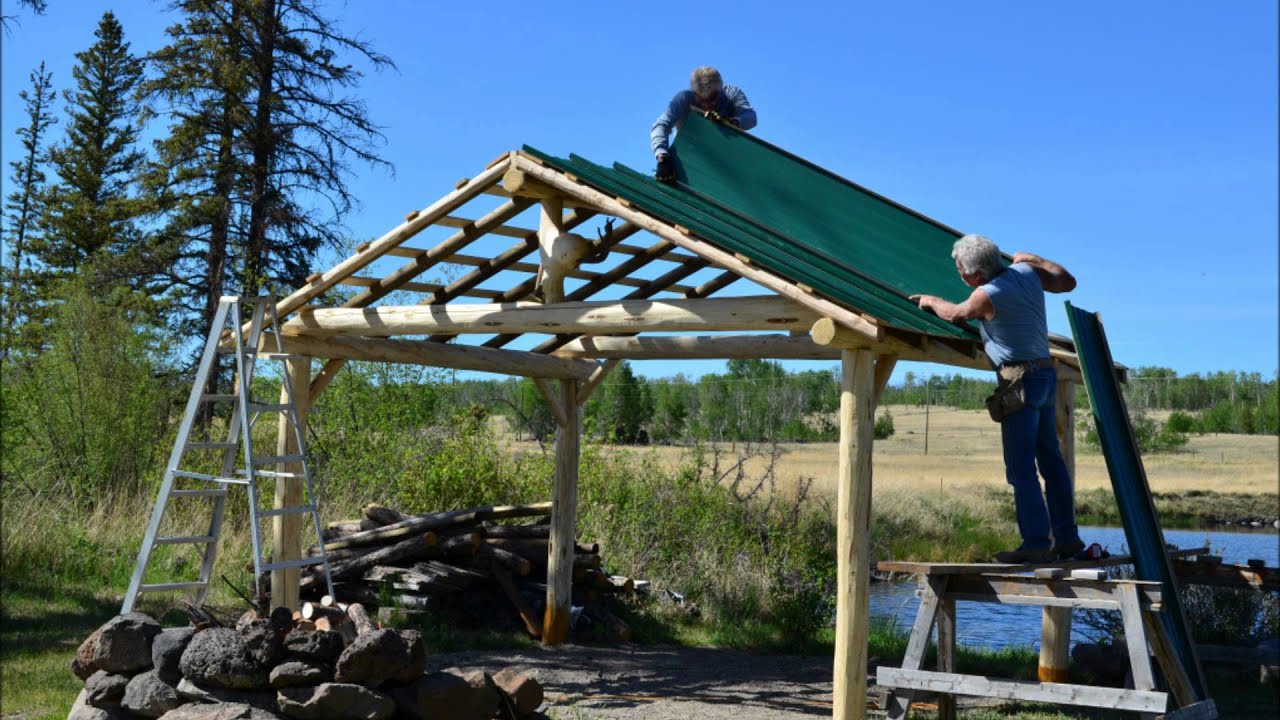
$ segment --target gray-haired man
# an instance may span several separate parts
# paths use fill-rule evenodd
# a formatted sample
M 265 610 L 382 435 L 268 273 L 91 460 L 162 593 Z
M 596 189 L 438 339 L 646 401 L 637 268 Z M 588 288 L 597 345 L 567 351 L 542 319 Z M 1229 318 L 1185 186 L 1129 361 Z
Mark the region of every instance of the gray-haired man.
M 694 108 L 713 120 L 726 123 L 747 131 L 757 125 L 757 117 L 744 92 L 737 86 L 723 84 L 720 74 L 715 68 L 702 66 L 692 72 L 690 89 L 678 92 L 661 115 L 655 121 L 651 130 L 651 145 L 658 163 L 655 179 L 665 182 L 675 181 L 674 162 L 670 159 L 668 142 L 671 132 L 682 124 L 690 109 Z

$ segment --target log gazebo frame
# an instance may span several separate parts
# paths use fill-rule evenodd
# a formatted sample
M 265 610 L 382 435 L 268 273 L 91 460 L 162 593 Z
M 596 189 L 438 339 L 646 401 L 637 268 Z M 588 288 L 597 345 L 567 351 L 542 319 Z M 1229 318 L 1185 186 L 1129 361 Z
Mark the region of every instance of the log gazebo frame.
M 978 341 L 903 329 L 864 310 L 829 298 L 776 269 L 722 247 L 662 215 L 604 191 L 524 150 L 502 155 L 428 207 L 408 213 L 402 223 L 327 270 L 308 277 L 305 285 L 276 304 L 286 351 L 300 358 L 287 363 L 301 418 L 347 360 L 389 362 L 532 377 L 556 418 L 554 491 L 543 643 L 556 646 L 567 636 L 577 500 L 581 406 L 621 360 L 738 358 L 840 360 L 840 385 L 837 535 L 838 574 L 833 706 L 834 718 L 865 717 L 874 409 L 897 361 L 923 361 L 981 370 L 991 369 Z M 598 269 L 576 266 L 564 273 L 569 287 L 558 303 L 529 301 L 554 238 L 603 216 L 621 221 L 591 243 L 591 252 L 610 252 Z M 1074 477 L 1073 410 L 1076 384 L 1082 380 L 1071 342 L 1055 336 L 1051 345 L 1059 379 L 1057 430 Z M 273 518 L 274 556 L 285 561 L 302 555 L 296 516 Z M 298 569 L 272 572 L 273 605 L 298 605 Z M 1042 649 L 1041 667 L 1065 667 L 1068 631 Z M 514 240 L 506 250 L 476 255 L 463 252 L 482 238 Z M 279 480 L 276 506 L 296 504 L 298 481 Z M 431 228 L 449 235 L 431 247 L 412 247 L 405 242 Z M 338 306 L 324 306 L 326 292 L 342 285 L 359 291 Z M 421 276 L 445 265 L 462 270 L 450 281 L 431 283 Z M 392 293 L 421 295 L 419 304 L 378 304 Z M 723 292 L 742 280 L 761 290 L 749 296 Z M 1061 608 L 1046 608 L 1046 627 L 1062 625 Z M 287 455 L 293 433 L 281 430 L 279 452 Z M 514 220 L 536 213 L 537 228 L 520 227 Z M 649 245 L 626 242 L 642 233 L 654 239 Z M 326 360 L 313 376 L 311 359 Z M 472 207 L 498 203 L 486 212 Z

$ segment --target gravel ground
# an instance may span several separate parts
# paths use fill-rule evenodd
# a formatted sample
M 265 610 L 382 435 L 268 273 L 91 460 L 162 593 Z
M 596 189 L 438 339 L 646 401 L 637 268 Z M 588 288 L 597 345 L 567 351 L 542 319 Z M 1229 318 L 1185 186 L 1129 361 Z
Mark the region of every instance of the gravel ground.
M 547 700 L 542 710 L 556 720 L 587 720 L 619 718 L 652 720 L 793 720 L 831 716 L 832 660 L 828 657 L 777 655 L 752 655 L 729 650 L 676 647 L 567 645 L 552 649 L 469 651 L 436 655 L 430 659 L 431 669 L 457 667 L 466 670 L 482 669 L 494 673 L 509 665 L 524 669 L 543 684 Z

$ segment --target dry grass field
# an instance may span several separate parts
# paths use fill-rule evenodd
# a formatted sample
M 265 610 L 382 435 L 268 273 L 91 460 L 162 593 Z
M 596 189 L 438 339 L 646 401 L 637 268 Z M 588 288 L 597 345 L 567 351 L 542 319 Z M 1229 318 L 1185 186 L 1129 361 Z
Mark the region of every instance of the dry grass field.
M 998 425 L 991 421 L 984 410 L 931 409 L 926 420 L 924 409 L 912 406 L 888 406 L 896 427 L 894 436 L 874 443 L 874 482 L 876 491 L 945 489 L 958 490 L 973 486 L 1001 486 L 1005 484 Z M 1280 447 L 1275 436 L 1222 434 L 1218 435 L 1190 435 L 1188 443 L 1177 452 L 1150 454 L 1142 458 L 1152 491 L 1163 493 L 1210 489 L 1217 492 L 1276 493 L 1280 484 Z M 813 492 L 835 495 L 836 443 L 785 443 L 777 472 L 780 487 L 793 487 L 799 478 L 814 477 Z M 1103 456 L 1084 442 L 1083 433 L 1077 433 L 1077 490 L 1111 487 Z M 674 465 L 687 452 L 684 448 L 659 447 L 642 450 Z M 731 454 L 740 451 L 742 446 L 725 443 L 721 446 Z M 748 466 L 757 474 L 763 465 L 762 459 Z M 1163 420 L 1159 413 L 1151 413 L 1154 418 Z M 534 443 L 517 443 L 532 448 Z

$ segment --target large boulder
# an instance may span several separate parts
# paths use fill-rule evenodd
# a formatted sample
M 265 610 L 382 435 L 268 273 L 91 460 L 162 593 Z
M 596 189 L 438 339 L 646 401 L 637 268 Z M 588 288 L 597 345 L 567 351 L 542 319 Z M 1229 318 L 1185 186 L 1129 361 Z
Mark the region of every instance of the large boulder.
M 202 687 L 185 678 L 177 684 L 176 689 L 179 695 L 186 700 L 207 703 L 243 704 L 274 712 L 279 710 L 275 692 L 271 690 L 234 690 L 222 688 Z
M 300 630 L 293 630 L 284 638 L 284 649 L 292 657 L 331 663 L 338 659 L 344 648 L 344 643 L 342 637 L 339 633 L 330 631 L 317 631 L 311 632 Z
M 339 683 L 359 683 L 373 688 L 385 681 L 412 682 L 425 671 L 426 654 L 420 635 L 415 631 L 400 632 L 392 629 L 380 629 L 360 635 L 341 654 L 335 667 L 335 680 Z
M 93 707 L 104 708 L 118 707 L 125 693 L 125 689 L 131 679 L 127 676 L 109 673 L 103 670 L 98 670 L 85 681 L 85 702 Z
M 245 640 L 246 646 L 253 657 L 262 665 L 268 668 L 275 665 L 285 654 L 282 638 L 282 634 L 277 626 L 269 619 L 254 619 L 237 629 Z
M 534 713 L 542 703 L 544 698 L 544 691 L 539 682 L 528 674 L 513 667 L 508 667 L 495 674 L 492 679 L 494 683 L 509 699 L 519 715 L 524 716 Z
M 190 703 L 182 706 L 163 715 L 161 720 L 283 720 L 281 715 L 245 704 L 229 703 Z
M 183 676 L 202 686 L 230 689 L 265 689 L 268 685 L 268 671 L 250 653 L 243 637 L 232 628 L 211 628 L 195 634 L 181 656 L 180 669 Z
M 415 720 L 437 720 L 442 717 L 451 720 L 490 720 L 499 707 L 498 691 L 485 673 L 477 671 L 464 675 L 448 671 L 427 673 L 411 683 L 393 688 L 391 692 L 401 716 Z
M 182 677 L 180 666 L 180 661 L 183 653 L 195 633 L 194 628 L 190 627 L 164 629 L 152 642 L 152 665 L 162 679 L 171 684 L 176 684 Z
M 291 660 L 280 664 L 271 670 L 269 677 L 269 682 L 272 688 L 278 688 L 308 685 L 313 686 L 332 681 L 335 677 L 332 668 L 325 664 L 308 660 Z
M 151 667 L 152 660 L 151 653 L 153 639 L 162 632 L 161 626 L 148 615 L 134 612 L 114 617 L 101 627 L 93 660 L 96 667 L 113 673 L 131 674 Z
M 173 687 L 161 680 L 154 669 L 133 677 L 128 683 L 120 706 L 134 715 L 149 718 L 157 718 L 182 704 L 182 700 Z
M 325 683 L 315 687 L 292 687 L 279 690 L 278 700 L 282 713 L 299 720 L 329 720 L 335 718 L 358 720 L 384 720 L 394 714 L 396 706 L 390 697 L 362 685 L 341 683 Z

